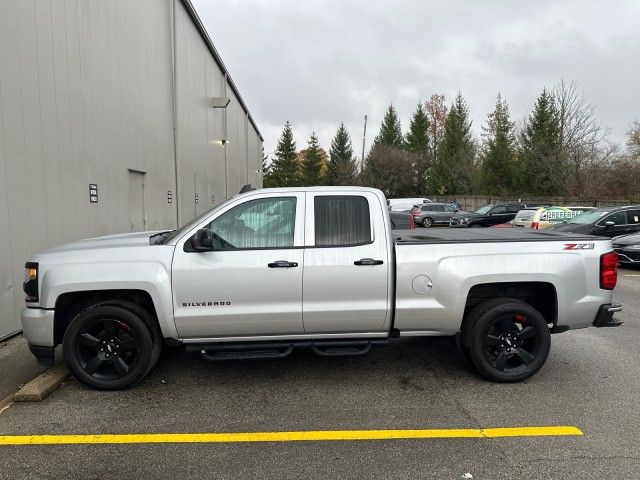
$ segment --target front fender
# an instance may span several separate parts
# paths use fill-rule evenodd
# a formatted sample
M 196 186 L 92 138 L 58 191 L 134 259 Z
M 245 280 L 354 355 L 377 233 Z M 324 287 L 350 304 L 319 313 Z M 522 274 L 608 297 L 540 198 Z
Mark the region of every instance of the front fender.
M 151 262 L 147 261 L 133 261 L 83 264 L 71 264 L 57 265 L 40 273 L 41 277 L 40 306 L 44 308 L 54 308 L 59 296 L 66 293 L 101 290 L 141 290 L 147 292 L 152 300 L 157 314 L 160 327 L 164 337 L 178 338 L 173 313 L 170 270 L 160 262 Z

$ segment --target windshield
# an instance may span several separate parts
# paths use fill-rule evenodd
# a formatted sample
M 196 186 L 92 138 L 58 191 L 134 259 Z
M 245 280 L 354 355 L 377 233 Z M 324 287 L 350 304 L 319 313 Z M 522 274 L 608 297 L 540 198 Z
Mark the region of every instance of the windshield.
M 485 214 L 491 210 L 494 206 L 493 204 L 489 204 L 489 205 L 484 206 L 476 210 L 474 213 L 479 214 Z
M 517 214 L 514 220 L 517 221 L 530 221 L 533 217 L 536 212 L 537 211 L 531 210 L 522 210 L 517 213 Z
M 568 221 L 568 223 L 573 224 L 583 224 L 583 225 L 595 223 L 598 220 L 605 215 L 609 213 L 608 211 L 588 211 L 580 214 Z
M 233 198 L 226 201 L 219 205 L 208 210 L 194 219 L 185 224 L 181 227 L 173 231 L 162 240 L 161 244 L 167 244 L 173 240 L 179 237 L 194 227 L 204 219 L 212 213 L 227 205 L 227 204 L 233 200 Z

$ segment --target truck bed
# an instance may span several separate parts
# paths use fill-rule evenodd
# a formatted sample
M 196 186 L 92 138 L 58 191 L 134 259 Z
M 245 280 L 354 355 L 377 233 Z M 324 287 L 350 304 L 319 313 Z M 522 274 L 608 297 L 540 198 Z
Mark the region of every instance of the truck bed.
M 555 232 L 551 230 L 536 230 L 521 228 L 431 228 L 416 230 L 396 230 L 392 232 L 396 244 L 428 244 L 451 243 L 485 243 L 518 242 L 565 241 L 586 241 L 609 240 L 610 238 L 562 232 Z

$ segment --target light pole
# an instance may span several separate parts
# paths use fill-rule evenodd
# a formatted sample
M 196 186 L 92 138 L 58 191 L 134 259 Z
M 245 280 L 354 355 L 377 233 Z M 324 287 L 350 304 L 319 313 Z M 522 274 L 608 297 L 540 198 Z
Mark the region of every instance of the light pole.
M 364 162 L 365 147 L 366 141 L 366 136 L 367 120 L 367 116 L 365 113 L 364 118 L 364 124 L 363 141 L 362 146 L 361 167 L 361 171 L 363 170 Z

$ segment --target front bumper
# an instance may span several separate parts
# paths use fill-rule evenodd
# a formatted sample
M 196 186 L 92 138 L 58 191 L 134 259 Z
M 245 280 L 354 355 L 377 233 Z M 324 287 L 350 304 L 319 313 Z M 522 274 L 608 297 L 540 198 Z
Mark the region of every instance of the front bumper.
M 25 306 L 21 312 L 21 316 L 23 335 L 31 345 L 47 347 L 55 347 L 54 338 L 54 310 L 27 307 Z
M 615 320 L 613 317 L 615 313 L 622 311 L 622 306 L 618 304 L 606 304 L 600 306 L 599 310 L 593 323 L 593 326 L 598 327 L 616 327 L 622 325 L 623 321 Z

